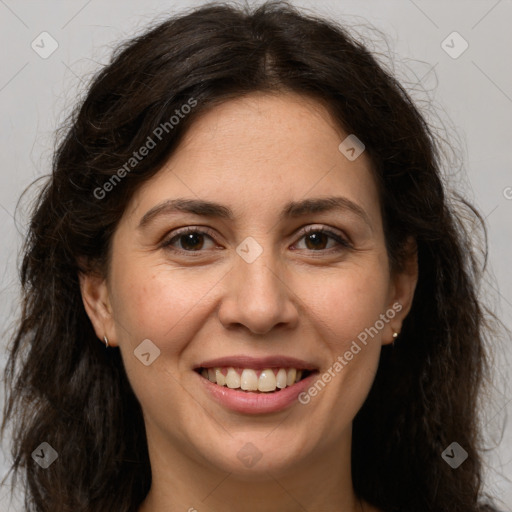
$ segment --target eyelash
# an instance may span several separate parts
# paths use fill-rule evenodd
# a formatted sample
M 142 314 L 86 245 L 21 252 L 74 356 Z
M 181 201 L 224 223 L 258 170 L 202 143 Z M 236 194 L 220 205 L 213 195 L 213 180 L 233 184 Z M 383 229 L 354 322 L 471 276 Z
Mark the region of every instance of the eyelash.
M 191 233 L 203 235 L 206 235 L 215 241 L 214 232 L 205 228 L 200 229 L 193 227 L 186 227 L 174 233 L 172 237 L 161 244 L 161 247 L 171 251 L 183 254 L 192 255 L 195 257 L 201 256 L 202 250 L 194 251 L 188 251 L 172 247 L 173 242 L 182 236 Z M 313 250 L 309 250 L 309 252 L 328 252 L 332 251 L 337 252 L 353 248 L 351 244 L 347 240 L 337 233 L 328 229 L 322 227 L 320 228 L 309 226 L 301 232 L 299 240 L 313 233 L 322 233 L 335 240 L 342 247 L 326 249 L 322 249 L 317 251 Z

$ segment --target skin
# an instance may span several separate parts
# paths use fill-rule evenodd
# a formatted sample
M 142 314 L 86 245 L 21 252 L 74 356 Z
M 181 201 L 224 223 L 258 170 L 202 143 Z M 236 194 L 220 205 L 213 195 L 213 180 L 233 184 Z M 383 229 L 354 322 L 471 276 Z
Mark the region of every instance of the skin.
M 110 269 L 107 277 L 81 275 L 82 299 L 99 338 L 120 349 L 130 383 L 143 408 L 152 472 L 152 488 L 138 512 L 199 511 L 224 512 L 379 511 L 354 496 L 350 467 L 352 422 L 370 390 L 377 368 L 381 347 L 392 342 L 410 308 L 417 279 L 415 254 L 400 274 L 390 273 L 377 191 L 366 153 L 350 162 L 337 148 L 346 136 L 319 103 L 291 93 L 276 95 L 256 93 L 219 105 L 198 119 L 164 167 L 135 193 L 113 237 Z M 216 357 L 241 354 L 255 357 L 283 354 L 309 360 L 325 373 L 359 335 L 397 302 L 403 307 L 322 390 L 306 405 L 297 403 L 278 413 L 252 416 L 231 411 L 208 398 L 192 368 L 199 363 Z M 214 219 L 186 213 L 159 216 L 142 229 L 137 227 L 144 214 L 160 202 L 177 197 L 211 200 L 230 207 L 236 220 Z M 360 206 L 368 215 L 369 225 L 349 211 L 329 211 L 281 221 L 277 217 L 286 202 L 333 195 L 344 196 Z M 305 226 L 324 227 L 349 238 L 354 247 L 347 249 L 328 237 L 317 247 L 300 231 Z M 178 227 L 211 228 L 215 239 L 199 235 L 199 243 L 179 236 L 170 249 L 160 247 L 159 241 L 172 239 Z M 132 353 L 143 339 L 150 339 L 160 350 L 160 356 L 147 367 Z M 248 235 L 254 238 L 264 251 L 253 263 L 247 263 L 235 250 Z M 263 456 L 249 469 L 237 457 L 238 451 L 250 441 Z

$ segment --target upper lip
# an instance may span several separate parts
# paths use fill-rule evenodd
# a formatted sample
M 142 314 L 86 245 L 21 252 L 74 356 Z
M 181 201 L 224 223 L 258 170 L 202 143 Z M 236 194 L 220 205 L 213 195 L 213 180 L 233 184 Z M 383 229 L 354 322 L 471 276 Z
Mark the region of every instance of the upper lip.
M 318 368 L 311 363 L 297 358 L 282 355 L 270 356 L 259 358 L 250 357 L 250 356 L 239 355 L 235 356 L 222 357 L 205 361 L 196 366 L 195 369 L 202 368 L 229 367 L 248 368 L 258 370 L 262 370 L 270 368 L 294 368 L 298 370 L 309 370 L 313 371 Z

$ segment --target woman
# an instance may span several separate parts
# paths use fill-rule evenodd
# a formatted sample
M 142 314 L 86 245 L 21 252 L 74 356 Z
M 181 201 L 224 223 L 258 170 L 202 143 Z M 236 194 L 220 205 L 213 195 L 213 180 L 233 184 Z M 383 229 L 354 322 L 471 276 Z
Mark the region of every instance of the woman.
M 3 426 L 14 423 L 13 469 L 25 471 L 27 511 L 222 511 L 478 512 L 496 510 L 482 496 L 476 401 L 486 369 L 485 316 L 477 297 L 476 282 L 479 267 L 457 210 L 442 187 L 437 142 L 405 91 L 357 41 L 335 23 L 305 15 L 280 2 L 252 10 L 214 4 L 171 19 L 120 47 L 109 64 L 97 75 L 71 121 L 56 154 L 53 172 L 34 208 L 21 271 L 25 303 L 5 374 L 10 385 Z

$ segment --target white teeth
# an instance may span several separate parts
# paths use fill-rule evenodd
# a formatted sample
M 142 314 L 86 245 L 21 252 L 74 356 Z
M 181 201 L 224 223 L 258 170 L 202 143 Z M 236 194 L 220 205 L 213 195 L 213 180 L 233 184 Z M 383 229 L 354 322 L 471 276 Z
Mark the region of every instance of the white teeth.
M 222 386 L 226 385 L 226 378 L 223 373 L 222 373 L 220 368 L 215 368 L 216 382 L 217 384 Z
M 276 376 L 276 386 L 281 389 L 285 388 L 287 384 L 287 373 L 285 369 L 281 368 L 278 372 Z
M 259 377 L 255 370 L 247 368 L 242 370 L 241 374 L 232 367 L 225 369 L 219 367 L 215 368 L 202 369 L 201 375 L 217 385 L 226 386 L 231 389 L 240 389 L 247 391 L 274 392 L 277 389 L 283 389 L 301 380 L 303 374 L 302 370 L 280 368 L 277 372 L 273 369 L 265 369 L 261 371 Z
M 230 367 L 228 369 L 225 381 L 228 388 L 235 389 L 240 387 L 241 379 L 239 374 L 234 370 L 235 369 Z
M 255 371 L 251 369 L 243 369 L 241 376 L 241 390 L 254 391 L 258 390 L 258 377 Z
M 258 382 L 258 390 L 264 392 L 275 391 L 276 387 L 276 377 L 273 370 L 267 369 L 261 372 Z

